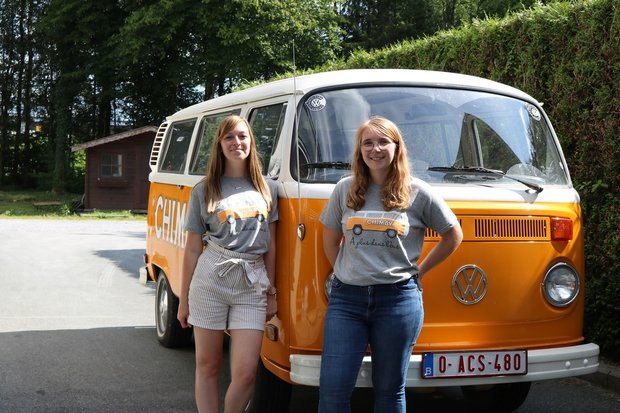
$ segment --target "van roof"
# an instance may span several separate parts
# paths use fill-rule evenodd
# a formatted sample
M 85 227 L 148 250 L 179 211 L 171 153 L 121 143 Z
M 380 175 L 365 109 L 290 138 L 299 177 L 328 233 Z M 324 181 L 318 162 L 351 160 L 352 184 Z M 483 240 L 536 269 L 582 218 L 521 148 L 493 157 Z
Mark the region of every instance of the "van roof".
M 175 113 L 168 118 L 185 117 L 215 110 L 224 110 L 228 108 L 279 96 L 291 95 L 295 88 L 298 95 L 303 95 L 315 89 L 346 85 L 397 84 L 404 84 L 412 86 L 423 86 L 466 89 L 492 92 L 514 97 L 532 102 L 537 102 L 534 98 L 522 91 L 510 86 L 494 81 L 474 76 L 455 73 L 435 71 L 406 69 L 349 69 L 308 74 L 269 82 L 225 95 L 190 106 Z

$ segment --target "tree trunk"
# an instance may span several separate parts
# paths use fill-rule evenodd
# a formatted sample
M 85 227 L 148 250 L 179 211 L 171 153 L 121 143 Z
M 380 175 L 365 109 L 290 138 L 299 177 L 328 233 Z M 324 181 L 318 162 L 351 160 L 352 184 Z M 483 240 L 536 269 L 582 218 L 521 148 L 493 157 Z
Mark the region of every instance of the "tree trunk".
M 15 106 L 16 119 L 15 120 L 15 140 L 13 148 L 13 155 L 11 171 L 11 177 L 13 182 L 17 184 L 21 184 L 20 167 L 22 155 L 22 144 L 23 136 L 27 133 L 27 129 L 23 128 L 22 123 L 22 118 L 23 114 L 22 109 L 23 105 L 24 75 L 26 63 L 25 39 L 24 20 L 24 15 L 23 2 L 20 2 L 19 12 L 18 10 L 19 17 L 17 45 L 18 62 L 17 67 L 16 97 Z
M 29 182 L 33 174 L 31 156 L 31 138 L 30 129 L 32 122 L 31 107 L 32 109 L 32 88 L 33 70 L 34 44 L 32 34 L 34 30 L 33 24 L 34 0 L 29 0 L 27 12 L 27 37 L 25 42 L 27 50 L 27 63 L 24 88 L 25 91 L 23 108 L 25 128 L 26 132 L 24 136 L 24 145 L 22 157 L 22 173 Z
M 0 8 L 0 27 L 2 27 L 2 32 L 0 32 L 0 60 L 2 64 L 0 66 L 0 170 L 0 184 L 6 182 L 5 175 L 5 167 L 10 167 L 8 160 L 11 135 L 11 124 L 10 113 L 13 108 L 12 97 L 14 85 L 15 41 L 16 36 L 15 29 L 15 10 L 13 2 L 3 2 L 3 7 Z
M 52 179 L 52 191 L 57 194 L 66 192 L 66 175 L 68 164 L 68 146 L 71 129 L 73 93 L 72 81 L 67 79 L 66 76 L 61 74 L 56 86 L 54 97 L 54 103 L 56 116 L 54 158 L 54 167 Z

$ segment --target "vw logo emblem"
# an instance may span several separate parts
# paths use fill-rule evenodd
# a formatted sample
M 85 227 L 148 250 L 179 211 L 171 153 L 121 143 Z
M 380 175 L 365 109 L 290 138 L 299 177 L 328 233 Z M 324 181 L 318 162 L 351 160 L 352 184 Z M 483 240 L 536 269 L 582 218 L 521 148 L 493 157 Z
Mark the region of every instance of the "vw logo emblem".
M 308 98 L 308 99 L 305 104 L 308 109 L 312 111 L 319 111 L 323 110 L 326 106 L 326 99 L 323 95 L 317 94 L 316 94 Z
M 484 272 L 479 266 L 469 264 L 462 267 L 454 274 L 452 281 L 452 291 L 455 298 L 463 304 L 470 305 L 478 303 L 486 294 L 488 285 L 488 281 Z

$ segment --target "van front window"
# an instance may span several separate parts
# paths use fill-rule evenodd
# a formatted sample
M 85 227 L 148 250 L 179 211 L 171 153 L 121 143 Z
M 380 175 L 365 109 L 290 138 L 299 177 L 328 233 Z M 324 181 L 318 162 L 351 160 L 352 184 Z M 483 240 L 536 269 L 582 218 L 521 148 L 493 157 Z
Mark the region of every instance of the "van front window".
M 313 93 L 302 102 L 299 120 L 297 154 L 292 156 L 292 176 L 300 177 L 302 182 L 335 182 L 349 173 L 355 134 L 359 125 L 373 115 L 384 116 L 398 125 L 406 141 L 413 174 L 429 183 L 488 184 L 514 184 L 515 178 L 535 185 L 567 185 L 568 179 L 558 148 L 546 119 L 536 106 L 514 98 L 476 91 L 443 88 L 393 87 L 365 87 L 325 91 Z

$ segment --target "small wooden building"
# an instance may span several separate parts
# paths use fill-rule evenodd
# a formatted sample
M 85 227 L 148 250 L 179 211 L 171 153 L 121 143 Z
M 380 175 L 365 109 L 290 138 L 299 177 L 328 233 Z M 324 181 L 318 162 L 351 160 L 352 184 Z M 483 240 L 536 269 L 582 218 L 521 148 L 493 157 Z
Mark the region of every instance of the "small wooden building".
M 85 194 L 83 200 L 83 208 L 88 209 L 145 211 L 148 206 L 148 199 L 149 185 L 148 176 L 150 171 L 149 164 L 149 159 L 157 128 L 153 126 L 148 126 L 119 133 L 95 140 L 76 145 L 71 148 L 73 152 L 81 150 L 86 150 Z

